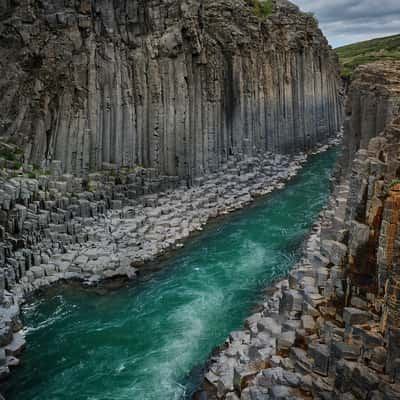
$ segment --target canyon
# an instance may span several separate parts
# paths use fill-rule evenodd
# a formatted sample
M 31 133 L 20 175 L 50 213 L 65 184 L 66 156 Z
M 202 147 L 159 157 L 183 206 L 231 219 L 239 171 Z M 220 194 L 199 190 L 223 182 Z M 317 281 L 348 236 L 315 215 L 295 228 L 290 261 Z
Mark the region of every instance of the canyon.
M 1 107 L 0 270 L 1 309 L 0 334 L 1 377 L 19 363 L 18 357 L 25 346 L 18 306 L 31 293 L 59 282 L 78 280 L 88 287 L 121 278 L 135 280 L 142 266 L 175 249 L 193 232 L 201 230 L 208 220 L 243 207 L 258 197 L 269 193 L 295 175 L 311 151 L 334 143 L 341 124 L 342 106 L 337 59 L 318 27 L 315 19 L 285 0 L 275 1 L 269 16 L 256 15 L 252 2 L 230 0 L 201 2 L 189 0 L 151 1 L 5 1 L 0 2 L 0 79 Z
M 267 16 L 255 13 L 256 0 L 151 0 L 0 1 L 0 356 L 0 378 L 5 378 L 18 363 L 26 344 L 19 309 L 27 297 L 56 284 L 75 281 L 86 287 L 96 287 L 119 280 L 137 281 L 148 265 L 184 246 L 191 234 L 202 230 L 208 222 L 244 207 L 280 188 L 298 174 L 310 155 L 338 144 L 344 121 L 342 153 L 333 174 L 331 197 L 306 243 L 304 253 L 287 278 L 276 283 L 242 330 L 234 331 L 208 362 L 196 399 L 357 399 L 390 400 L 400 398 L 400 318 L 399 314 L 400 190 L 400 63 L 387 62 L 361 66 L 354 72 L 345 107 L 337 59 L 313 16 L 302 12 L 288 0 L 273 0 Z
M 337 154 L 335 148 L 309 158 L 295 177 L 282 188 L 260 198 L 238 211 L 211 221 L 199 232 L 184 242 L 185 246 L 158 263 L 151 262 L 139 270 L 136 278 L 111 291 L 99 286 L 83 289 L 76 284 L 51 287 L 38 293 L 21 308 L 27 345 L 18 368 L 13 369 L 10 377 L 1 386 L 7 400 L 32 399 L 84 400 L 90 397 L 124 399 L 132 398 L 152 400 L 189 398 L 199 383 L 201 367 L 213 347 L 223 342 L 228 332 L 240 328 L 267 284 L 287 274 L 299 257 L 298 249 L 329 196 L 329 179 Z
M 260 305 L 260 311 L 247 318 L 244 330 L 232 332 L 217 356 L 211 359 L 204 378 L 203 391 L 198 393 L 199 399 L 380 399 L 400 399 L 399 372 L 400 337 L 398 264 L 400 248 L 400 181 L 399 177 L 400 167 L 400 63 L 387 61 L 359 67 L 354 74 L 347 99 L 343 149 L 343 154 L 337 165 L 332 195 L 327 208 L 320 216 L 307 243 L 303 258 L 290 273 L 287 279 L 276 283 L 272 294 Z

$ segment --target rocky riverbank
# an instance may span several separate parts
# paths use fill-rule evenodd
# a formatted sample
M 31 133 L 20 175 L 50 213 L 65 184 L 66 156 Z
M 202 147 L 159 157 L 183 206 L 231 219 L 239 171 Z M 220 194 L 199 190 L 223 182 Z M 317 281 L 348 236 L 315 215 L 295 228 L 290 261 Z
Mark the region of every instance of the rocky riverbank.
M 259 311 L 247 319 L 243 330 L 231 333 L 220 353 L 211 359 L 208 370 L 204 377 L 203 390 L 195 394 L 197 399 L 259 400 L 264 399 L 342 399 L 389 400 L 400 399 L 400 320 L 399 316 L 400 202 L 400 63 L 387 62 L 362 67 L 355 73 L 347 104 L 343 157 L 338 166 L 334 190 L 327 209 L 323 212 L 308 241 L 303 258 L 286 279 L 274 286 L 272 295 L 266 298 Z
M 181 247 L 190 234 L 201 229 L 211 219 L 242 208 L 256 199 L 284 186 L 285 182 L 294 177 L 307 159 L 307 155 L 288 156 L 264 154 L 256 157 L 232 158 L 218 173 L 195 179 L 192 186 L 176 178 L 155 176 L 154 171 L 141 169 L 136 171 L 112 171 L 88 175 L 88 179 L 76 178 L 70 175 L 44 175 L 34 179 L 24 176 L 4 177 L 1 194 L 3 218 L 1 254 L 4 267 L 1 271 L 0 345 L 2 378 L 9 373 L 9 368 L 18 365 L 17 357 L 25 346 L 19 318 L 19 304 L 27 295 L 61 281 L 77 280 L 86 285 L 96 285 L 108 280 L 119 278 L 135 279 L 142 266 L 171 250 Z M 318 151 L 324 151 L 331 145 L 337 144 L 339 139 L 331 139 L 328 145 L 320 147 Z
M 140 266 L 177 247 L 194 231 L 202 229 L 209 219 L 243 207 L 255 198 L 280 187 L 297 172 L 309 152 L 338 132 L 343 119 L 337 58 L 319 28 L 316 19 L 286 0 L 272 0 L 268 11 L 258 12 L 258 1 L 248 0 L 170 0 L 161 2 L 157 0 L 79 0 L 72 2 L 22 0 L 0 2 L 0 90 L 1 94 L 0 200 L 0 377 L 6 376 L 25 344 L 19 319 L 19 303 L 27 294 L 60 281 L 75 279 L 89 285 L 123 276 L 134 280 Z M 275 153 L 301 154 L 297 156 L 280 156 Z

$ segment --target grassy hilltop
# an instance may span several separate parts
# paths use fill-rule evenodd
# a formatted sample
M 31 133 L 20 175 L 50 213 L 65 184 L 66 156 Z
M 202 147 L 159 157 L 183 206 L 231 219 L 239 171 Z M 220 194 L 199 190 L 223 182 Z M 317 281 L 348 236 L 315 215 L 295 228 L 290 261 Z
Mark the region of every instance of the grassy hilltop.
M 370 40 L 340 47 L 335 49 L 342 65 L 342 76 L 350 76 L 357 66 L 381 60 L 400 60 L 400 34 L 392 36 Z

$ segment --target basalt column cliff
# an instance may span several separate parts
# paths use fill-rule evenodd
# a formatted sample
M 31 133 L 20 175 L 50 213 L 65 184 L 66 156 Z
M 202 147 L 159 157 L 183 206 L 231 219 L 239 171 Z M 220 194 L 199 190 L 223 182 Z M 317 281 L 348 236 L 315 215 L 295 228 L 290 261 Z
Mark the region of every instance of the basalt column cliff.
M 273 293 L 246 322 L 244 330 L 232 333 L 218 355 L 211 359 L 198 399 L 284 399 L 400 400 L 400 100 L 400 62 L 386 61 L 359 67 L 353 75 L 346 107 L 343 159 L 339 160 L 333 193 L 327 208 L 323 213 L 305 247 L 304 257 L 290 273 L 288 278 L 275 285 Z
M 23 0 L 15 1 L 1 0 L 0 5 L 0 134 L 3 139 L 24 149 L 25 161 L 42 165 L 57 160 L 63 172 L 80 174 L 104 168 L 105 164 L 120 166 L 140 165 L 168 175 L 191 177 L 214 171 L 231 155 L 252 155 L 259 150 L 293 153 L 309 149 L 339 129 L 340 123 L 339 85 L 335 58 L 313 17 L 302 13 L 292 3 L 274 0 L 272 14 L 262 17 L 254 15 L 254 2 L 242 0 L 71 0 L 43 1 Z

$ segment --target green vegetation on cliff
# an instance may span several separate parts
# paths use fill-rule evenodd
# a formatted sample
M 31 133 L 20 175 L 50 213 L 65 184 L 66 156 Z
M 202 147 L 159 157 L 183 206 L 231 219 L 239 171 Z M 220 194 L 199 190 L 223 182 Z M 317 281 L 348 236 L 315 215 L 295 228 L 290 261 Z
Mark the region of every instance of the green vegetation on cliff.
M 357 66 L 377 61 L 388 60 L 400 60 L 400 35 L 392 36 L 365 41 L 337 48 L 336 51 L 339 57 L 342 67 L 342 76 L 350 76 Z
M 273 4 L 272 0 L 252 0 L 254 14 L 258 17 L 261 18 L 265 18 L 267 17 L 272 13 L 273 9 Z

